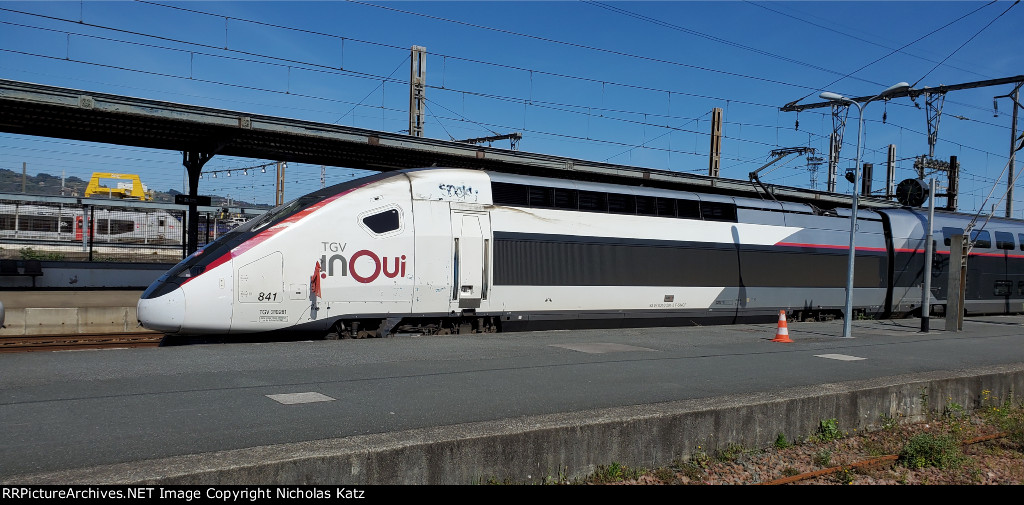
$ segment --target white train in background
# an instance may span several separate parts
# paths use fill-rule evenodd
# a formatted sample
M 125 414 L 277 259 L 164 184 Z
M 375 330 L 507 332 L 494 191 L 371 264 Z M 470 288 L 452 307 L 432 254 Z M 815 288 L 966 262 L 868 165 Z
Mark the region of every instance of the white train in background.
M 843 317 L 850 224 L 847 209 L 822 210 L 809 205 L 655 188 L 543 178 L 460 169 L 430 168 L 380 174 L 319 190 L 278 207 L 234 229 L 173 267 L 143 293 L 136 310 L 142 326 L 172 334 L 309 331 L 332 337 L 380 336 L 399 331 L 434 333 L 560 328 L 660 326 L 776 320 L 780 309 L 799 319 Z M 880 317 L 912 313 L 920 307 L 926 215 L 916 209 L 862 210 L 858 220 L 854 313 Z M 1020 312 L 1024 306 L 1024 229 L 1019 220 L 993 219 L 970 235 L 977 240 L 970 256 L 966 308 L 970 312 Z M 971 216 L 938 212 L 933 276 L 944 281 L 949 255 L 949 236 L 963 231 Z M 934 281 L 932 310 L 943 311 L 946 282 Z
M 28 241 L 76 242 L 92 240 L 101 243 L 166 244 L 181 244 L 182 229 L 180 221 L 168 212 L 161 210 L 154 211 L 97 209 L 86 213 L 81 207 L 4 203 L 0 207 L 0 238 Z M 92 227 L 86 225 L 92 219 Z

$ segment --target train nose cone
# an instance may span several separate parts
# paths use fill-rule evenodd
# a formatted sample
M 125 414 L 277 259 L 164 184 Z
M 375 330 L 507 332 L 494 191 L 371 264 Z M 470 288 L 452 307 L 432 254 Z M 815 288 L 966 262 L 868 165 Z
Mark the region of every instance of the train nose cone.
M 141 325 L 148 329 L 173 333 L 179 331 L 182 325 L 185 313 L 185 300 L 183 291 L 179 288 L 167 294 L 154 298 L 140 299 L 137 305 L 137 318 Z

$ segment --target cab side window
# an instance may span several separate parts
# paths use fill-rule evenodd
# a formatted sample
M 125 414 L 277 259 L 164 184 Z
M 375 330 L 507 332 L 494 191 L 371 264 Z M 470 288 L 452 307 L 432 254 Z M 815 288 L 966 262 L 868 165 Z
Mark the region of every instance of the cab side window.
M 395 209 L 389 209 L 382 212 L 367 216 L 362 219 L 363 224 L 372 231 L 377 234 L 381 234 L 396 230 L 400 228 L 399 212 Z

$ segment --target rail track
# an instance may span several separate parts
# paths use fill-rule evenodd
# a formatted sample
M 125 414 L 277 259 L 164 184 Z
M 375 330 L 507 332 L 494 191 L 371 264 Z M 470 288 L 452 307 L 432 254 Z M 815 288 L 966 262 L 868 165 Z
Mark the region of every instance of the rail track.
M 141 347 L 158 347 L 163 337 L 163 333 L 145 332 L 134 332 L 132 333 L 107 333 L 9 336 L 0 337 L 0 353 L 78 350 L 107 349 Z

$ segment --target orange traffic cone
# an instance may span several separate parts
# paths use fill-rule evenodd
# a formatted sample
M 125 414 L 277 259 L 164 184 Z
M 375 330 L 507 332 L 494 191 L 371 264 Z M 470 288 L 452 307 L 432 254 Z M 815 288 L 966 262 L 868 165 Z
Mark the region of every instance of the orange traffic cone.
M 776 337 L 771 342 L 794 343 L 789 337 L 785 310 L 780 310 L 779 314 L 778 327 Z

